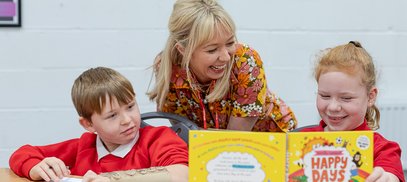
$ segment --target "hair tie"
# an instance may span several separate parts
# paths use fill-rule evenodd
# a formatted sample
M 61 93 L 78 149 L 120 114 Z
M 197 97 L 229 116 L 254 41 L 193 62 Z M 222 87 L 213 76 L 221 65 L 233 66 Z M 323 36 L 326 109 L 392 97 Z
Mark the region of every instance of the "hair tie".
M 360 43 L 356 41 L 350 41 L 349 44 L 352 44 L 357 47 L 361 48 L 362 47 Z

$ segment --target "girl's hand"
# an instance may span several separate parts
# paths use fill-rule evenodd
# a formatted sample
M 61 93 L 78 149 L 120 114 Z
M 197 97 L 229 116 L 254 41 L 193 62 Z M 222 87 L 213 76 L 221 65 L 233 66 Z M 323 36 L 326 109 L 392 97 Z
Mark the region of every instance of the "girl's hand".
M 58 158 L 54 157 L 47 157 L 40 162 L 31 169 L 29 173 L 30 178 L 34 180 L 43 180 L 48 181 L 52 180 L 56 182 L 58 181 L 64 177 L 69 175 L 70 173 L 69 169 L 66 166 L 63 161 Z
M 110 179 L 109 178 L 97 175 L 96 173 L 90 170 L 88 170 L 84 176 L 82 181 L 85 182 L 110 182 Z
M 366 178 L 366 182 L 399 182 L 400 180 L 399 181 L 398 177 L 391 173 L 384 171 L 385 170 L 381 167 L 375 167 L 370 175 Z

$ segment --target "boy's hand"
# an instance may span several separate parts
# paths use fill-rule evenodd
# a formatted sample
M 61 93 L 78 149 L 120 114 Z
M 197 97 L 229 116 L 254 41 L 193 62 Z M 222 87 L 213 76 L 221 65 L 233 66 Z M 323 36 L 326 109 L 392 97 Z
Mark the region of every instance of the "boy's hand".
M 84 176 L 83 178 L 83 182 L 110 182 L 110 179 L 109 178 L 97 175 L 96 173 L 90 170 L 88 170 Z
M 49 157 L 44 159 L 32 168 L 29 173 L 31 179 L 36 180 L 43 180 L 48 181 L 52 180 L 56 182 L 63 178 L 64 176 L 68 176 L 70 173 L 69 169 L 66 167 L 63 161 L 55 157 Z
M 375 167 L 370 175 L 366 178 L 366 182 L 399 182 L 399 181 L 398 177 L 391 173 L 384 171 L 385 170 L 381 167 Z

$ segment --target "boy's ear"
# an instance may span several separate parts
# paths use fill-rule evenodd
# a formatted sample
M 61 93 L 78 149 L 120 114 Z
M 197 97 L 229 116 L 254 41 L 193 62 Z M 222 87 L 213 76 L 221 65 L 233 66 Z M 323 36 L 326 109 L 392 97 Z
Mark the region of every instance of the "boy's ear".
M 177 50 L 181 53 L 180 54 L 184 55 L 185 49 L 183 46 L 178 43 L 176 43 L 176 45 L 175 45 Z
M 370 107 L 374 105 L 377 97 L 378 91 L 377 87 L 373 87 L 373 89 L 372 87 L 368 95 L 369 99 L 368 97 L 369 100 L 368 101 L 368 106 Z
M 95 130 L 91 121 L 83 117 L 79 117 L 79 121 L 80 123 L 84 128 L 85 129 L 90 132 L 93 133 L 95 132 Z

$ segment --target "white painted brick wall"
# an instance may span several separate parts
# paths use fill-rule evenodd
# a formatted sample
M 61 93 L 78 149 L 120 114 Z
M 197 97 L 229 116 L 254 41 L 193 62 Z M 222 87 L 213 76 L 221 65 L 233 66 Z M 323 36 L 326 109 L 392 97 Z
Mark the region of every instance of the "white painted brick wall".
M 18 147 L 27 143 L 38 145 L 53 143 L 79 136 L 84 130 L 79 126 L 76 113 L 71 102 L 70 89 L 75 78 L 85 69 L 98 66 L 107 66 L 117 69 L 131 80 L 136 90 L 141 112 L 154 111 L 156 106 L 145 97 L 151 74 L 150 66 L 154 57 L 164 46 L 167 34 L 167 23 L 174 1 L 154 0 L 122 0 L 118 1 L 100 0 L 23 0 L 22 7 L 23 20 L 21 28 L 0 28 L 0 167 L 7 167 L 9 155 Z M 237 23 L 239 41 L 247 43 L 258 50 L 265 64 L 269 87 L 284 99 L 295 111 L 301 126 L 316 123 L 319 119 L 315 105 L 315 95 L 316 85 L 312 77 L 312 68 L 315 54 L 321 49 L 344 43 L 350 40 L 359 40 L 375 59 L 380 75 L 378 85 L 380 89 L 380 101 L 405 99 L 407 85 L 403 78 L 407 78 L 407 16 L 407 0 L 362 0 L 358 1 L 294 0 L 285 1 L 271 0 L 219 0 Z M 406 152 L 407 144 L 400 144 Z

